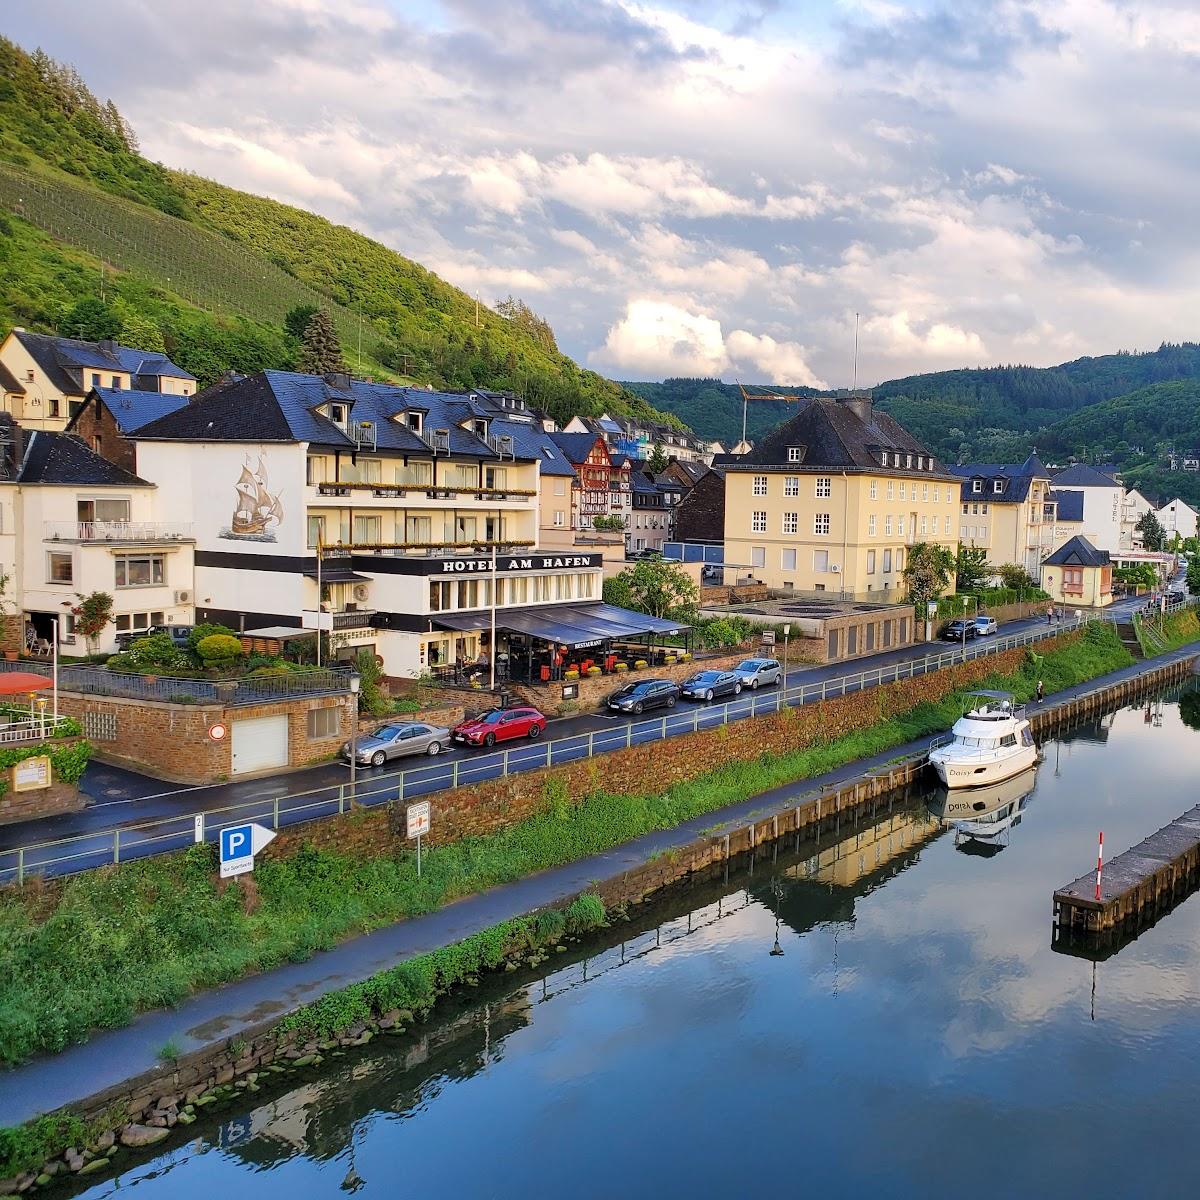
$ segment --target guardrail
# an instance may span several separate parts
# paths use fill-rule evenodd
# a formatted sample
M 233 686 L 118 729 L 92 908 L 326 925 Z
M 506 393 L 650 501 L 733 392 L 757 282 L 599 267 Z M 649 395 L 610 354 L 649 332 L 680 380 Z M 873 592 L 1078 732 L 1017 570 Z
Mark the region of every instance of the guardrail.
M 197 829 L 205 842 L 217 842 L 221 828 L 256 820 L 276 830 L 347 812 L 353 808 L 406 802 L 453 788 L 576 761 L 693 732 L 925 674 L 968 660 L 1043 641 L 1085 623 L 1071 618 L 1065 622 L 1005 636 L 993 636 L 958 649 L 830 679 L 765 691 L 749 691 L 725 703 L 668 710 L 663 716 L 559 738 L 524 743 L 514 748 L 461 758 L 428 758 L 420 765 L 393 772 L 359 778 L 353 793 L 348 782 L 196 812 L 0 851 L 0 883 L 22 883 L 31 874 L 67 875 L 135 858 L 182 849 L 196 841 Z M 277 677 L 265 677 L 248 683 L 270 684 Z

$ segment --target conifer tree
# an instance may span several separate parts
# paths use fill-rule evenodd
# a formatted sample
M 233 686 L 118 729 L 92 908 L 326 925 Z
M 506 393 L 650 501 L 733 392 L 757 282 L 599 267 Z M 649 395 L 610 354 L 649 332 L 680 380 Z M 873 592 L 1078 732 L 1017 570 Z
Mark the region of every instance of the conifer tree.
M 343 358 L 342 349 L 329 312 L 323 308 L 313 314 L 305 328 L 299 364 L 300 371 L 318 375 L 346 372 L 347 368 Z

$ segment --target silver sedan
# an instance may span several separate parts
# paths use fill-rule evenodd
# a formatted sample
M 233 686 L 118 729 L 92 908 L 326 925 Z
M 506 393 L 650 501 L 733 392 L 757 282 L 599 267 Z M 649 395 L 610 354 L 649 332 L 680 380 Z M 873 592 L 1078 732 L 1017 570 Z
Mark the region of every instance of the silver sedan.
M 390 759 L 417 754 L 436 755 L 449 748 L 451 743 L 451 734 L 448 728 L 415 723 L 387 723 L 370 734 L 360 736 L 357 740 L 355 757 L 359 765 L 381 766 Z M 343 744 L 340 753 L 344 760 L 349 761 L 351 748 L 348 742 Z

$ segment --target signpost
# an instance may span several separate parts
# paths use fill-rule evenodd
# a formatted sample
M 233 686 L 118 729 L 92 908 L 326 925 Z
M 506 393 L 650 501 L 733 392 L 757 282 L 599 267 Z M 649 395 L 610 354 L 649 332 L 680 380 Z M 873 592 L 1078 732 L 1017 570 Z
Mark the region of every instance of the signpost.
M 253 822 L 223 828 L 220 832 L 220 878 L 231 878 L 253 870 L 255 857 L 276 835 L 272 830 Z
M 776 636 L 774 631 L 769 629 L 763 631 L 761 635 L 761 643 L 765 646 L 772 646 L 775 644 Z
M 417 843 L 417 873 L 419 878 L 421 874 L 421 838 L 431 830 L 431 802 L 423 801 L 408 806 L 406 810 L 407 836 L 410 840 L 415 838 Z

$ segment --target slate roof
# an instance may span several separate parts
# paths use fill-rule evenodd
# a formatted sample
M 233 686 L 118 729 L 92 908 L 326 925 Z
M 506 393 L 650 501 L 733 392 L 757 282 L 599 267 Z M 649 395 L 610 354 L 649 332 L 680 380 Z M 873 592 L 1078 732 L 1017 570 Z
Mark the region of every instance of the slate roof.
M 7 393 L 25 394 L 25 389 L 23 385 L 1 361 L 0 364 L 0 391 Z
M 1116 488 L 1120 486 L 1115 480 L 1092 467 L 1085 464 L 1077 464 L 1057 472 L 1053 477 L 1054 487 L 1101 487 Z
M 129 389 L 93 388 L 90 395 L 96 396 L 112 415 L 120 432 L 127 435 L 141 428 L 150 422 L 186 406 L 190 397 L 160 392 Z M 77 418 L 73 418 L 68 430 L 73 426 Z
M 689 476 L 693 484 L 699 480 L 708 470 L 708 466 L 703 462 L 687 459 L 672 458 L 672 461 Z
M 850 403 L 824 398 L 811 398 L 790 418 L 773 429 L 748 453 L 725 465 L 728 471 L 747 471 L 765 468 L 795 471 L 831 470 L 856 472 L 886 470 L 890 473 L 916 474 L 924 478 L 945 476 L 945 469 L 922 444 L 889 415 L 864 402 L 861 415 Z M 897 450 L 923 456 L 934 462 L 932 470 L 891 466 L 881 468 L 880 452 Z M 800 462 L 788 462 L 788 451 L 790 447 L 801 447 L 804 455 Z
M 631 488 L 635 492 L 654 494 L 662 490 L 657 483 L 640 470 L 636 469 L 631 472 Z
M 446 429 L 452 454 L 493 460 L 498 456 L 481 436 L 458 425 L 468 419 L 487 418 L 492 434 L 512 433 L 516 456 L 526 460 L 540 458 L 540 452 L 525 435 L 518 449 L 516 423 L 491 416 L 491 411 L 467 394 L 440 393 L 361 380 L 271 370 L 214 385 L 195 398 L 191 404 L 145 425 L 136 433 L 140 440 L 177 440 L 306 442 L 331 448 L 358 449 L 355 440 L 319 410 L 331 402 L 349 405 L 348 423 L 372 422 L 375 434 L 375 450 L 428 455 L 431 447 L 396 416 L 410 410 L 421 412 L 425 434 Z M 532 426 L 522 426 L 533 434 L 539 432 Z
M 1075 535 L 1044 560 L 1044 565 L 1078 565 L 1096 567 L 1109 566 L 1110 558 L 1108 550 L 1099 550 L 1086 538 L 1081 535 Z
M 154 485 L 96 454 L 77 436 L 65 433 L 36 430 L 28 434 L 23 457 L 14 481 L 26 485 L 69 486 L 73 485 L 96 486 L 127 486 L 150 487 Z
M 120 346 L 114 342 L 112 351 L 98 343 L 14 329 L 13 334 L 46 374 L 55 387 L 65 394 L 80 394 L 81 384 L 86 391 L 86 385 L 74 378 L 70 371 L 104 370 L 140 374 L 166 375 L 189 380 L 195 379 L 192 375 L 180 368 L 161 353 Z
M 541 475 L 560 476 L 574 478 L 577 472 L 550 436 L 537 425 L 527 421 L 492 417 L 489 430 L 496 436 L 512 436 L 515 454 L 520 458 L 537 460 Z
M 1021 464 L 963 464 L 949 467 L 951 473 L 962 478 L 961 499 L 965 500 L 1017 503 L 1025 500 L 1035 479 L 1050 480 L 1050 473 L 1035 453 L 1031 455 Z M 985 482 L 981 492 L 973 491 L 972 482 L 975 478 Z M 996 492 L 993 483 L 999 479 L 1003 484 L 1001 492 Z
M 1083 521 L 1084 499 L 1084 493 L 1080 491 L 1064 490 L 1052 490 L 1049 494 L 1049 500 L 1057 502 L 1057 519 L 1066 522 L 1079 522 Z
M 568 433 L 556 432 L 548 435 L 572 464 L 582 463 L 586 460 L 597 440 L 599 435 L 595 433 Z

